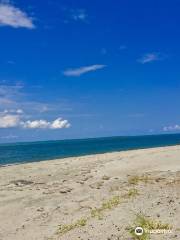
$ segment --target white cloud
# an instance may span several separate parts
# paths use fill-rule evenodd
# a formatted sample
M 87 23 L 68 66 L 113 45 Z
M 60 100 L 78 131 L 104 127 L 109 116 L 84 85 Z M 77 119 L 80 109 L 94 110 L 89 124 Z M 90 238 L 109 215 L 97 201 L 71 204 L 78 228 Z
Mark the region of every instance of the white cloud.
M 44 128 L 49 128 L 49 124 L 51 124 L 45 120 L 36 120 L 32 121 L 28 120 L 29 121 L 21 122 L 21 126 L 24 128 L 35 129 L 39 128 L 44 129 L 42 128 L 46 129 Z
M 59 118 L 55 120 L 51 123 L 50 124 L 50 128 L 53 129 L 68 128 L 71 126 L 69 122 L 67 120 L 63 120 L 60 118 Z
M 0 128 L 9 128 L 16 127 L 18 126 L 20 122 L 20 118 L 19 115 L 15 115 L 8 114 L 4 115 L 0 115 Z
M 105 65 L 101 65 L 95 64 L 97 65 L 86 66 L 78 68 L 72 69 L 68 69 L 63 72 L 64 75 L 67 76 L 72 76 L 77 77 L 89 72 L 95 71 L 103 68 L 107 66 Z
M 18 109 L 17 108 L 16 113 L 21 114 L 23 114 L 23 110 L 22 109 Z
M 44 129 L 55 129 L 68 128 L 70 127 L 70 123 L 66 120 L 64 120 L 60 118 L 57 119 L 51 122 L 44 120 L 38 120 L 30 121 L 30 120 L 23 122 L 21 122 L 21 126 L 24 128 L 29 129 L 35 129 L 39 128 Z
M 180 125 L 177 124 L 172 126 L 167 126 L 163 127 L 163 131 L 167 132 L 170 131 L 179 131 L 180 129 Z
M 23 120 L 22 119 L 21 111 L 16 111 L 16 114 L 11 114 L 6 110 L 0 113 L 0 128 L 13 128 L 17 127 L 27 129 L 55 129 L 68 128 L 71 126 L 68 120 L 63 120 L 62 118 L 58 118 L 53 121 L 49 121 L 40 119 L 41 120 L 29 120 L 25 121 Z M 17 113 L 19 112 L 19 114 Z
M 26 28 L 31 29 L 35 28 L 35 26 L 33 22 L 31 17 L 30 17 L 24 12 L 18 8 L 14 6 L 9 4 L 10 3 L 0 3 L 0 26 L 9 26 L 14 28 L 18 28 L 22 27 Z
M 140 62 L 142 64 L 150 63 L 151 62 L 161 60 L 162 58 L 159 53 L 148 53 L 146 54 L 139 59 L 138 58 L 138 62 Z

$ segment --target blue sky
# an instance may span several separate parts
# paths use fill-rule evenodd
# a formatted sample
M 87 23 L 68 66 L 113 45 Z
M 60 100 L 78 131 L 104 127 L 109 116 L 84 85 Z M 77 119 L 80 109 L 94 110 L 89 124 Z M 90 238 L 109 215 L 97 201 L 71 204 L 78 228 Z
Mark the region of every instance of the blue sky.
M 56 139 L 94 137 L 99 136 L 149 134 L 180 132 L 180 102 L 179 98 L 180 86 L 180 27 L 180 0 L 150 1 L 115 0 L 97 1 L 93 0 L 61 1 L 56 0 L 42 1 L 28 0 L 30 1 L 16 0 L 12 1 L 0 1 L 0 142 L 17 141 L 28 141 Z

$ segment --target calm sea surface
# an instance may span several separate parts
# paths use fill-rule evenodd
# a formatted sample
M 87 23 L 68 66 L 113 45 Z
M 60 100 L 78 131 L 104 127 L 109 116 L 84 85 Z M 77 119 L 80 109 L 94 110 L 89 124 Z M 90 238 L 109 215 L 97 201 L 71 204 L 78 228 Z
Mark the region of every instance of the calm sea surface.
M 142 136 L 138 136 L 118 137 L 96 138 L 91 139 L 71 140 L 50 141 L 42 142 L 21 143 L 5 144 L 0 144 L 0 165 L 17 163 L 30 162 L 60 158 L 75 156 L 79 156 L 93 154 L 110 152 L 117 151 L 136 149 L 156 147 L 175 145 L 180 144 L 180 134 L 172 134 L 170 135 L 162 135 Z

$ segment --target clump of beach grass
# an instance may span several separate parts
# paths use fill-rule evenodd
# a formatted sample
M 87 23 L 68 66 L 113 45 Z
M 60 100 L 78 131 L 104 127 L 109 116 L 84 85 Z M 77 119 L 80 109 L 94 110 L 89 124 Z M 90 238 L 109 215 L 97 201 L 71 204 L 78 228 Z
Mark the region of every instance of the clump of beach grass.
M 59 225 L 59 229 L 58 229 L 57 233 L 62 235 L 76 228 L 82 227 L 86 225 L 87 223 L 87 218 L 82 218 L 73 223 L 69 224 Z
M 138 190 L 134 188 L 135 189 L 129 189 L 127 194 L 124 196 L 130 198 L 132 197 L 136 197 L 135 196 L 139 195 Z
M 110 210 L 117 207 L 117 206 L 123 202 L 123 200 L 129 198 L 134 197 L 138 195 L 139 195 L 138 190 L 136 189 L 129 189 L 128 192 L 121 196 L 117 195 L 112 197 L 112 198 L 107 200 L 102 203 L 101 207 L 97 208 L 91 210 L 91 217 L 96 217 L 101 220 L 103 217 L 103 215 L 104 211 L 109 210 Z
M 128 229 L 131 236 L 133 240 L 149 240 L 150 238 L 150 232 L 147 231 L 156 230 L 171 230 L 172 228 L 173 227 L 166 223 L 162 223 L 161 221 L 156 221 L 152 219 L 148 218 L 141 214 L 137 214 L 133 227 L 129 227 Z M 144 231 L 142 235 L 140 236 L 136 235 L 135 232 L 135 228 L 137 227 L 141 227 Z
M 145 176 L 141 176 L 135 175 L 128 178 L 128 183 L 132 185 L 136 185 L 140 182 L 147 183 L 151 180 L 153 179 L 151 179 L 147 176 L 143 175 Z
M 103 217 L 103 213 L 105 210 L 109 210 L 118 206 L 121 202 L 121 197 L 119 196 L 116 196 L 112 197 L 112 198 L 108 200 L 103 202 L 100 208 L 96 208 L 91 210 L 91 217 L 97 217 L 98 219 L 102 219 Z
M 100 207 L 98 208 L 91 209 L 90 216 L 86 217 L 87 218 L 82 218 L 73 223 L 69 224 L 59 225 L 59 227 L 57 231 L 57 234 L 63 235 L 70 231 L 80 227 L 82 227 L 86 225 L 88 220 L 89 220 L 92 218 L 97 218 L 100 220 L 104 219 L 103 218 L 103 215 L 105 211 L 110 210 L 117 207 L 124 201 L 122 200 L 129 198 L 134 197 L 139 194 L 137 190 L 138 189 L 129 189 L 128 192 L 123 195 L 116 195 L 109 199 L 103 202 L 102 203 Z

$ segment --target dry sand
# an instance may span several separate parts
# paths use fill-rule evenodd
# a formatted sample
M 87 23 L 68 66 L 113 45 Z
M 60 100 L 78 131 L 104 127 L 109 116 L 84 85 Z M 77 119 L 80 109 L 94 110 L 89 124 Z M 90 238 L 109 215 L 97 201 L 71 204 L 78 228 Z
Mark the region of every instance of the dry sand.
M 119 239 L 126 240 L 135 239 L 130 233 L 129 229 L 137 224 L 137 214 L 144 216 L 154 222 L 160 222 L 169 224 L 172 228 L 171 233 L 161 234 L 151 234 L 149 239 L 180 239 L 180 154 L 180 146 L 167 147 L 103 154 L 32 163 L 4 167 L 0 167 L 0 240 L 55 240 L 60 239 L 65 240 L 114 240 Z

